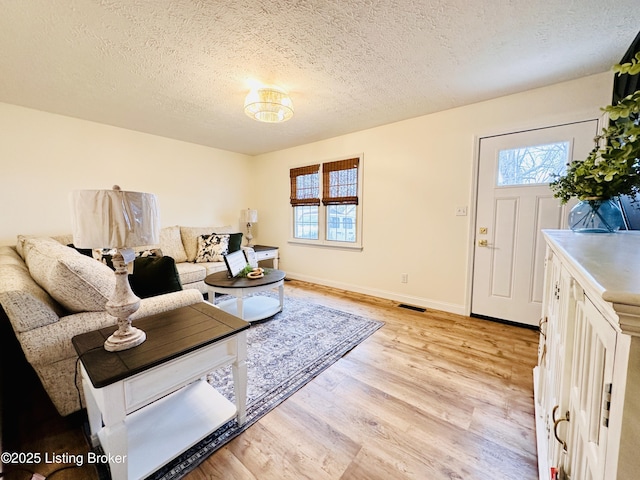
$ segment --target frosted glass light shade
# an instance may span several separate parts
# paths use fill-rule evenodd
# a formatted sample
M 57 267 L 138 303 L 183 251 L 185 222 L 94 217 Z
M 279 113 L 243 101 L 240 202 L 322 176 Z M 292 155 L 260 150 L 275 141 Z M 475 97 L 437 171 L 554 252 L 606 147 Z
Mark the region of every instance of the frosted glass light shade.
M 294 112 L 292 102 L 289 96 L 281 90 L 274 88 L 259 88 L 250 91 L 245 100 L 244 107 L 245 113 L 250 117 L 258 121 L 272 123 L 284 122 L 292 117 Z
M 77 190 L 71 192 L 70 199 L 72 214 L 73 242 L 77 248 L 121 248 L 141 246 L 150 246 L 159 244 L 160 221 L 157 199 L 154 194 L 137 192 L 123 191 L 116 187 L 112 190 Z

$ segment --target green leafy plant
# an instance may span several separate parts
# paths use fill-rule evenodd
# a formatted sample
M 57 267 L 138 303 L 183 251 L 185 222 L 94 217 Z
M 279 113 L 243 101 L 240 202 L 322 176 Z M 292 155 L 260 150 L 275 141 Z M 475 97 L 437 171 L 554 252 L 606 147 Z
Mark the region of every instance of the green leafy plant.
M 246 277 L 248 273 L 252 272 L 253 271 L 253 267 L 251 267 L 251 265 L 247 263 L 245 267 L 238 273 L 238 276 L 242 277 Z
M 565 203 L 573 197 L 583 200 L 597 198 L 608 199 L 622 195 L 634 196 L 640 192 L 640 89 L 621 100 L 615 105 L 610 105 L 601 109 L 609 115 L 610 125 L 602 130 L 602 133 L 595 138 L 596 146 L 584 160 L 575 160 L 570 163 L 565 174 L 557 176 L 550 184 L 555 196 Z M 640 73 L 640 51 L 631 62 L 614 66 L 614 71 L 619 75 L 623 74 L 636 75 Z

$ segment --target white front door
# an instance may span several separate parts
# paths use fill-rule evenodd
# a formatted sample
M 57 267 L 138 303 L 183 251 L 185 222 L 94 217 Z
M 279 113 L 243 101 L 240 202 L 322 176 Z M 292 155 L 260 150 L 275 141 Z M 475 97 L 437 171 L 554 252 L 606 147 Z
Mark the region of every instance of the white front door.
M 585 158 L 594 146 L 594 138 L 598 131 L 598 120 L 575 123 L 480 139 L 475 235 L 471 313 L 476 315 L 531 325 L 538 325 L 541 314 L 545 246 L 540 229 L 566 228 L 567 206 L 561 207 L 548 186 L 553 173 L 563 173 L 566 165 L 571 160 Z

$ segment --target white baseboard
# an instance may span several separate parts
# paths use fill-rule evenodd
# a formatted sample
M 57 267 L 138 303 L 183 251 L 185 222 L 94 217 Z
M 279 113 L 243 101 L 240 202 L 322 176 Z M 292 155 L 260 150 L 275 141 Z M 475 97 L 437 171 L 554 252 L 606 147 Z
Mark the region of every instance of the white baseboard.
M 413 306 L 443 311 L 461 315 L 466 315 L 466 308 L 462 305 L 453 304 L 435 301 L 426 298 L 404 295 L 389 291 L 364 287 L 358 285 L 333 281 L 306 275 L 294 272 L 287 271 L 287 278 L 344 290 L 390 300 L 396 301 Z

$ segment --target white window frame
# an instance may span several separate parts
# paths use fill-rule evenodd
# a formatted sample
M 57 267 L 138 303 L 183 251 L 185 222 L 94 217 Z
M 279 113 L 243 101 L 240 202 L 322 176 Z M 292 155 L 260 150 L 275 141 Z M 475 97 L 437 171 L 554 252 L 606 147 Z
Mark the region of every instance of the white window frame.
M 362 250 L 363 246 L 362 240 L 363 224 L 363 185 L 364 157 L 362 153 L 354 155 L 344 156 L 320 162 L 319 179 L 319 195 L 322 197 L 323 187 L 323 164 L 334 161 L 345 160 L 351 158 L 359 158 L 358 171 L 358 203 L 356 206 L 356 242 L 351 242 L 326 240 L 328 222 L 327 211 L 329 206 L 322 204 L 322 198 L 318 210 L 318 239 L 303 239 L 294 237 L 295 222 L 294 207 L 290 205 L 289 234 L 288 243 L 293 244 L 353 250 Z M 318 164 L 318 161 L 291 166 L 290 169 Z

